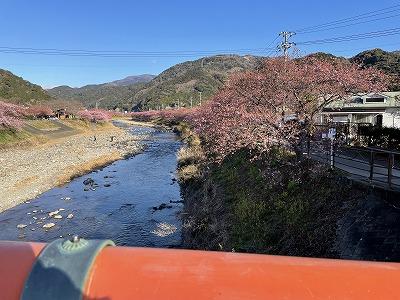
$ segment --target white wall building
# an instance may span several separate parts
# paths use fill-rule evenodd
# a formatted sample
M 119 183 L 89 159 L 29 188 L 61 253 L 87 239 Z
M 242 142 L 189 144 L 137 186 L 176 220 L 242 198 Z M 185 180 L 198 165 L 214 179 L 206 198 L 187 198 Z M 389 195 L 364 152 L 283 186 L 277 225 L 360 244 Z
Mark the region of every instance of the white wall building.
M 388 127 L 400 128 L 400 92 L 383 92 L 381 93 L 373 93 L 362 96 L 353 96 L 347 101 L 337 101 L 326 106 L 321 114 L 321 123 L 334 122 L 368 123 L 379 126 Z

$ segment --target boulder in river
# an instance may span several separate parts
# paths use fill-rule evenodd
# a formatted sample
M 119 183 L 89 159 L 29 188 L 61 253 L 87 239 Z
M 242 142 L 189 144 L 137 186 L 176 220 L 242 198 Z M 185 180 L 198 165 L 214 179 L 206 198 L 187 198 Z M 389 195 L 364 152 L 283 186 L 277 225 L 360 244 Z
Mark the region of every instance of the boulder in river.
M 54 215 L 53 218 L 58 219 L 62 219 L 62 215 L 56 214 L 58 215 Z
M 69 215 L 68 213 L 67 219 L 72 219 L 74 215 L 71 213 Z
M 169 203 L 175 203 L 173 204 L 183 203 L 183 200 L 170 200 Z
M 18 224 L 17 227 L 18 229 L 22 229 L 28 226 L 25 224 Z
M 55 223 L 47 223 L 42 226 L 44 229 L 48 229 L 54 227 L 55 225 Z
M 58 214 L 59 212 L 59 210 L 55 210 L 57 211 L 50 212 L 48 215 L 51 217 Z
M 174 207 L 165 203 L 162 203 L 162 204 L 158 206 L 154 206 L 153 209 L 155 211 L 160 210 L 173 208 L 171 207 Z
M 95 183 L 93 179 L 92 178 L 88 178 L 82 182 L 84 183 L 82 184 L 87 185 L 93 185 Z

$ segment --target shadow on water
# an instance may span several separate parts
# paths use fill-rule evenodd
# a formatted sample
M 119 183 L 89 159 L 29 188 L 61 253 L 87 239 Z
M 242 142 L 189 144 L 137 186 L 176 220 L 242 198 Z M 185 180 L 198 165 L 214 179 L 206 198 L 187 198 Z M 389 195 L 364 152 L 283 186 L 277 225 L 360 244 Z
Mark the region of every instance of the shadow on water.
M 81 177 L 76 178 L 64 186 L 54 188 L 44 193 L 35 199 L 19 205 L 0 214 L 0 240 L 19 240 L 48 242 L 60 237 L 66 237 L 76 234 L 88 238 L 111 239 L 118 245 L 161 247 L 179 247 L 181 240 L 181 223 L 178 217 L 183 204 L 173 202 L 181 200 L 179 185 L 175 180 L 176 164 L 176 154 L 181 144 L 174 133 L 151 128 L 133 126 L 129 128 L 133 135 L 147 136 L 142 142 L 145 146 L 143 153 L 115 162 L 108 166 Z M 59 211 L 60 219 L 49 216 L 49 212 Z M 43 224 L 56 223 L 53 227 L 47 230 L 43 229 Z M 153 209 L 164 203 L 168 204 L 166 209 L 159 210 Z M 28 225 L 21 229 L 16 228 L 18 224 Z

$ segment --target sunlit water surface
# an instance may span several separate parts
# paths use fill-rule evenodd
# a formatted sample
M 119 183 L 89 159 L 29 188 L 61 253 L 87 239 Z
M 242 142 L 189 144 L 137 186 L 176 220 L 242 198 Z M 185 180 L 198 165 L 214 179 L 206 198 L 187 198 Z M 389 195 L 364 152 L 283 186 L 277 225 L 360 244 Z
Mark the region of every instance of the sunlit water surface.
M 130 132 L 135 135 L 148 136 L 142 142 L 145 146 L 144 152 L 124 160 L 118 161 L 104 168 L 73 180 L 64 186 L 54 188 L 31 200 L 27 203 L 23 203 L 0 214 L 0 240 L 9 240 L 38 241 L 48 242 L 60 237 L 67 237 L 74 234 L 87 238 L 111 239 L 118 245 L 158 247 L 178 247 L 181 242 L 181 224 L 179 216 L 182 206 L 179 186 L 175 179 L 176 165 L 176 153 L 181 146 L 180 142 L 173 133 L 145 127 L 129 127 Z M 49 217 L 48 213 L 60 209 L 61 220 Z M 92 187 L 83 183 L 89 177 L 96 183 Z M 43 229 L 43 225 L 52 222 L 57 225 L 47 230 Z M 166 208 L 159 210 L 153 209 L 165 203 Z M 16 227 L 20 224 L 28 225 L 21 230 Z M 73 214 L 73 218 L 67 219 L 68 214 Z

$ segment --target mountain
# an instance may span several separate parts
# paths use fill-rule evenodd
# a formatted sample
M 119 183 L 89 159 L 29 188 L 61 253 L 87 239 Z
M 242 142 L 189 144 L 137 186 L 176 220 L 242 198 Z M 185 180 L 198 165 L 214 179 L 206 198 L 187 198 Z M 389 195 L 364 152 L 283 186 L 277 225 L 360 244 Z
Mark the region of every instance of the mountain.
M 145 74 L 145 75 L 132 76 L 119 80 L 108 83 L 100 84 L 88 85 L 78 88 L 74 88 L 67 86 L 60 86 L 48 90 L 48 93 L 57 99 L 68 100 L 73 100 L 81 102 L 85 106 L 91 108 L 98 106 L 99 107 L 109 109 L 121 108 L 130 110 L 132 101 L 132 96 L 147 82 L 154 78 L 154 75 Z
M 224 82 L 230 74 L 235 72 L 254 69 L 262 58 L 253 56 L 223 55 L 218 55 L 178 64 L 166 70 L 149 82 L 133 96 L 133 103 L 137 103 L 135 107 L 137 110 L 149 108 L 155 108 L 176 105 L 179 100 L 180 105 L 190 106 L 191 99 L 194 106 L 200 102 L 200 96 L 203 102 L 216 92 L 218 88 L 222 86 Z
M 217 55 L 219 56 L 205 57 L 197 60 L 184 62 L 171 67 L 157 76 L 149 75 L 130 76 L 126 78 L 108 83 L 97 85 L 89 85 L 79 88 L 72 88 L 65 85 L 48 90 L 49 94 L 58 99 L 71 100 L 77 100 L 87 107 L 96 107 L 96 102 L 99 107 L 111 109 L 117 108 L 141 110 L 178 105 L 189 107 L 191 102 L 196 106 L 200 101 L 200 97 L 204 102 L 218 90 L 232 73 L 256 68 L 265 57 L 229 55 Z M 400 77 L 400 51 L 388 52 L 379 49 L 373 49 L 361 53 L 351 58 L 337 57 L 331 54 L 321 53 L 311 54 L 318 58 L 324 59 L 345 60 L 368 67 L 373 66 L 383 71 Z M 392 84 L 391 89 L 400 89 L 400 85 Z
M 33 84 L 27 81 L 22 78 L 15 75 L 9 71 L 0 69 L 0 99 L 15 103 L 28 105 L 41 103 L 51 99 L 51 96 L 43 89 L 38 85 Z
M 105 84 L 108 86 L 127 86 L 139 83 L 145 83 L 151 81 L 154 77 L 155 79 L 156 75 L 144 74 L 143 75 L 139 75 L 129 76 L 125 78 L 120 80 L 116 80 Z
M 392 91 L 396 90 L 400 90 L 400 51 L 387 52 L 381 49 L 373 49 L 371 50 L 363 51 L 349 60 L 354 63 L 360 64 L 366 67 L 370 67 L 372 66 L 383 71 L 388 74 L 393 75 L 393 81 L 390 87 Z
M 316 53 L 309 55 L 320 59 L 337 60 L 342 61 L 344 60 L 361 66 L 366 68 L 373 67 L 382 71 L 387 74 L 392 75 L 393 81 L 388 88 L 392 91 L 396 90 L 396 91 L 400 90 L 400 51 L 387 52 L 381 49 L 370 49 L 362 52 L 348 59 L 342 57 L 338 57 L 331 54 L 323 53 L 322 52 Z
M 350 61 L 354 63 L 358 63 L 364 65 L 362 66 L 370 67 L 372 66 L 377 68 L 390 74 L 400 75 L 400 52 L 398 51 L 388 52 L 381 49 L 374 49 L 370 50 L 364 51 L 351 58 Z
M 200 100 L 200 94 L 203 101 L 215 93 L 218 88 L 222 86 L 227 77 L 234 72 L 252 69 L 256 67 L 260 59 L 253 56 L 223 55 L 218 56 L 206 57 L 198 60 L 181 63 L 174 66 L 166 70 L 157 76 L 149 75 L 130 76 L 126 78 L 108 83 L 97 85 L 89 85 L 79 88 L 72 88 L 68 86 L 60 86 L 48 90 L 49 94 L 58 99 L 69 100 L 77 100 L 87 107 L 95 107 L 96 103 L 100 107 L 110 109 L 121 108 L 130 110 L 133 106 L 137 109 L 155 108 L 163 106 L 175 106 L 179 100 L 181 105 L 190 106 L 190 98 L 195 106 Z

